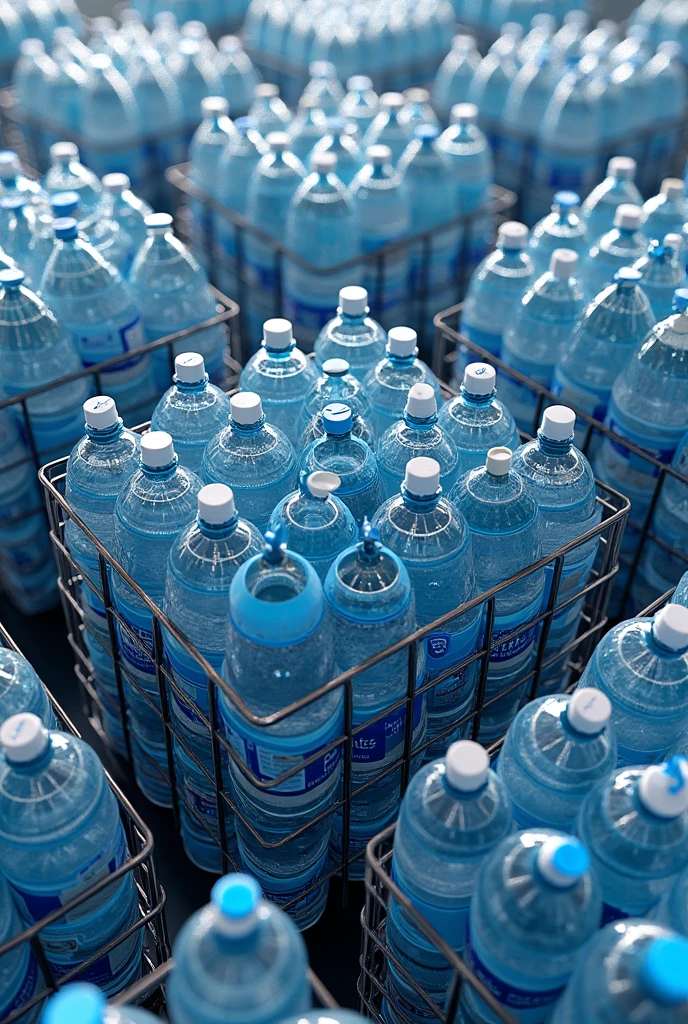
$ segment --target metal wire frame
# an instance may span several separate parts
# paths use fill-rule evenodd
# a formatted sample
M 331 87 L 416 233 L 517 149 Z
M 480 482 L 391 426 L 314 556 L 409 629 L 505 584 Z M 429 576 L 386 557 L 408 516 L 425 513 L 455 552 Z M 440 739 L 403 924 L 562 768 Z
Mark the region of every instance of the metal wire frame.
M 131 857 L 116 870 L 88 887 L 57 910 L 53 911 L 0 946 L 0 958 L 25 942 L 29 942 L 46 984 L 35 995 L 2 1019 L 1 1024 L 12 1024 L 33 1007 L 71 981 L 79 980 L 81 973 L 128 938 L 140 931 L 144 937 L 142 960 L 142 982 L 170 957 L 170 950 L 165 911 L 166 896 L 158 878 L 152 832 L 106 771 L 107 781 L 117 800 L 121 818 Z M 139 903 L 139 919 L 81 964 L 56 979 L 40 943 L 40 934 L 44 928 L 62 919 L 103 890 L 129 873 L 133 875 Z M 46 687 L 46 692 L 58 723 L 58 728 L 80 738 L 78 730 Z M 4 626 L 0 622 L 0 643 L 18 654 L 22 653 Z
M 626 608 L 641 556 L 648 540 L 684 563 L 688 571 L 688 542 L 683 550 L 672 547 L 652 530 L 652 522 L 665 480 L 670 477 L 679 481 L 688 488 L 688 477 L 611 430 L 608 426 L 571 403 L 578 420 L 582 420 L 587 426 L 581 450 L 587 454 L 595 436 L 610 439 L 647 464 L 657 478 L 647 512 L 642 521 L 633 518 L 633 508 L 627 524 L 638 531 L 639 537 L 634 551 L 630 558 L 622 553 L 619 558 L 630 570 L 624 585 L 620 601 L 621 610 Z M 437 314 L 434 318 L 436 336 L 433 357 L 433 369 L 440 380 L 452 375 L 459 349 L 463 347 L 476 357 L 493 365 L 500 373 L 526 387 L 535 396 L 536 402 L 530 432 L 535 435 L 544 409 L 551 404 L 560 404 L 562 400 L 547 388 L 510 366 L 501 359 L 460 334 L 459 325 L 462 303 Z

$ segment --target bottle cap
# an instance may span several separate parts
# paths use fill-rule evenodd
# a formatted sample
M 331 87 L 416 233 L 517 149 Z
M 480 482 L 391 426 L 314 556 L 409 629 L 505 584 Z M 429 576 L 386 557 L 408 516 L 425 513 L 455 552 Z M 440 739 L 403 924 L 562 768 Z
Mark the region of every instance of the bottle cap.
M 366 151 L 366 160 L 374 166 L 383 166 L 391 163 L 391 150 L 389 146 L 376 144 L 368 147 Z
M 570 699 L 567 709 L 567 718 L 570 725 L 575 731 L 588 735 L 593 735 L 602 731 L 610 721 L 612 708 L 611 703 L 606 694 L 599 690 L 591 687 L 584 687 L 575 690 Z
M 154 234 L 164 234 L 173 227 L 173 219 L 171 215 L 166 213 L 152 213 L 147 215 L 144 220 L 146 229 Z
M 217 46 L 219 52 L 226 53 L 234 53 L 241 50 L 241 41 L 238 36 L 232 34 L 223 35 L 218 41 Z
M 408 357 L 414 355 L 417 351 L 417 332 L 410 327 L 402 326 L 390 328 L 388 335 L 388 343 L 387 347 L 390 354 L 400 357 Z
M 6 195 L 1 197 L 0 198 L 0 208 L 4 209 L 13 210 L 22 209 L 26 204 L 26 199 L 24 195 Z
M 51 207 L 56 219 L 73 216 L 79 206 L 80 198 L 77 192 L 71 191 L 66 191 L 52 195 L 51 202 Z
M 0 270 L 0 286 L 5 287 L 14 287 L 22 285 L 25 279 L 25 274 L 19 267 L 12 267 Z
M 21 170 L 21 164 L 17 152 L 10 150 L 2 150 L 0 153 L 0 180 L 6 180 L 15 177 Z
M 678 604 L 669 603 L 654 614 L 652 630 L 657 641 L 672 650 L 678 652 L 688 647 L 688 608 Z
M 20 45 L 19 50 L 22 55 L 31 56 L 36 56 L 37 54 L 45 52 L 45 46 L 42 40 L 34 38 L 23 39 Z
M 317 96 L 310 94 L 305 94 L 298 100 L 298 109 L 319 109 L 320 100 Z
M 458 33 L 453 37 L 452 48 L 467 51 L 473 49 L 475 45 L 475 39 L 473 35 L 466 33 Z
M 335 435 L 340 436 L 350 432 L 353 425 L 353 418 L 351 408 L 347 404 L 337 402 L 326 405 L 322 411 L 322 420 L 325 431 L 328 435 Z
M 669 1006 L 688 1001 L 688 939 L 674 934 L 659 936 L 649 943 L 642 958 L 640 976 L 642 986 L 656 1002 Z
M 573 209 L 579 207 L 581 202 L 580 197 L 575 191 L 563 190 L 555 193 L 553 200 L 553 204 L 558 207 L 564 209 Z
M 510 449 L 504 446 L 496 446 L 489 449 L 486 458 L 486 469 L 489 474 L 496 476 L 503 476 L 508 474 L 510 470 L 513 453 Z
M 464 372 L 463 385 L 468 394 L 475 395 L 486 395 L 491 393 L 495 389 L 496 373 L 493 367 L 485 363 L 476 362 L 468 364 Z
M 201 101 L 201 110 L 203 118 L 220 117 L 226 116 L 229 111 L 229 103 L 223 96 L 206 96 Z
M 525 248 L 528 238 L 528 229 L 525 224 L 515 221 L 508 221 L 499 226 L 498 237 L 498 245 L 504 248 L 518 250 Z
M 621 267 L 614 275 L 614 281 L 618 284 L 622 285 L 634 286 L 642 281 L 642 276 L 641 272 L 632 267 Z
M 637 205 L 624 203 L 619 205 L 616 210 L 613 223 L 615 228 L 635 231 L 639 229 L 642 218 L 642 211 Z
M 116 172 L 112 172 L 103 176 L 102 183 L 105 190 L 109 193 L 115 195 L 120 195 L 125 191 L 130 189 L 130 180 L 127 174 Z
M 79 150 L 75 143 L 67 141 L 60 141 L 53 144 L 50 148 L 50 155 L 53 163 L 61 163 L 79 159 Z
M 380 106 L 391 111 L 400 111 L 405 105 L 405 99 L 402 93 L 396 92 L 385 92 L 380 97 Z
M 574 411 L 565 406 L 558 405 L 548 407 L 543 413 L 540 429 L 544 436 L 551 440 L 559 441 L 566 440 L 572 436 L 574 432 L 576 417 Z
M 677 233 L 669 233 L 663 237 L 663 246 L 671 248 L 676 251 L 680 251 L 683 245 L 683 239 L 681 235 Z
M 97 396 L 87 399 L 83 404 L 83 409 L 86 425 L 96 430 L 109 428 L 117 423 L 119 419 L 115 401 L 111 398 L 107 396 Z
M 203 381 L 205 376 L 205 368 L 203 356 L 198 353 L 192 352 L 179 353 L 175 358 L 175 375 L 178 380 L 184 383 L 194 384 Z
M 609 160 L 607 168 L 607 176 L 613 177 L 618 179 L 631 181 L 635 178 L 636 170 L 636 161 L 632 158 L 628 156 L 615 156 Z
M 202 520 L 210 525 L 221 525 L 229 522 L 236 515 L 234 496 L 230 487 L 221 483 L 212 483 L 202 487 L 198 493 L 197 499 L 198 505 L 198 515 Z
M 340 377 L 348 374 L 350 367 L 348 362 L 344 359 L 333 357 L 324 361 L 322 367 L 323 371 L 327 376 Z
M 661 192 L 668 200 L 676 200 L 682 198 L 684 191 L 684 183 L 682 179 L 678 178 L 664 178 L 661 183 Z
M 71 217 L 59 218 L 53 221 L 53 229 L 55 238 L 60 239 L 72 239 L 78 237 L 78 228 L 77 221 Z
M 553 250 L 550 262 L 550 271 L 557 279 L 567 279 L 575 275 L 579 258 L 578 253 L 573 250 L 564 248 Z
M 688 309 L 688 288 L 679 288 L 674 291 L 673 300 L 673 307 L 675 311 L 685 313 Z
M 549 883 L 558 888 L 568 888 L 574 885 L 590 867 L 590 859 L 587 850 L 579 840 L 571 836 L 550 836 L 544 841 L 537 854 L 537 865 L 541 874 Z
M 254 931 L 257 923 L 257 911 L 261 901 L 261 889 L 255 879 L 247 875 L 237 873 L 225 876 L 215 883 L 211 891 L 211 900 L 216 912 L 214 925 L 225 937 L 243 937 Z
M 433 387 L 426 383 L 416 383 L 409 390 L 405 410 L 406 414 L 419 419 L 429 418 L 435 415 L 437 411 L 437 403 L 435 393 Z
M 367 76 L 357 75 L 349 78 L 346 83 L 348 91 L 356 92 L 357 91 L 367 91 L 373 89 L 373 81 Z
M 478 107 L 474 103 L 461 102 L 453 105 L 451 109 L 451 122 L 455 124 L 472 124 L 476 123 L 479 115 Z
M 311 160 L 311 165 L 313 170 L 320 174 L 327 174 L 335 171 L 338 163 L 338 158 L 335 152 L 328 150 L 314 154 Z
M 9 762 L 18 764 L 30 762 L 41 755 L 47 747 L 49 742 L 49 733 L 38 716 L 31 713 L 23 712 L 12 716 L 5 721 L 0 728 L 0 746 Z
M 341 478 L 336 474 L 325 471 L 316 471 L 309 474 L 306 480 L 306 486 L 310 495 L 315 498 L 324 499 L 337 490 L 341 484 Z
M 60 990 L 48 1000 L 42 1016 L 42 1024 L 100 1024 L 104 1021 L 107 1008 L 105 996 L 95 985 L 81 982 L 74 982 Z
M 643 771 L 638 784 L 638 795 L 643 806 L 654 815 L 663 818 L 675 818 L 688 812 L 688 759 L 680 755 L 674 755 L 665 763 L 658 765 L 650 765 Z
M 430 93 L 427 89 L 420 87 L 412 87 L 404 90 L 403 95 L 408 103 L 423 104 L 430 102 Z
M 445 759 L 445 773 L 447 781 L 453 788 L 465 793 L 474 792 L 482 787 L 487 779 L 489 767 L 489 757 L 485 749 L 480 743 L 469 740 L 461 740 L 450 744 Z
M 287 132 L 281 131 L 274 131 L 267 134 L 266 141 L 272 153 L 281 153 L 286 151 L 289 149 L 291 140 Z
M 240 425 L 251 425 L 259 422 L 263 416 L 262 401 L 258 394 L 251 392 L 239 392 L 230 397 L 230 414 L 233 421 Z
M 263 327 L 263 344 L 268 348 L 281 351 L 287 349 L 292 344 L 293 338 L 293 331 L 291 322 L 283 318 L 273 318 L 264 322 Z
M 309 67 L 309 74 L 311 77 L 328 78 L 337 78 L 337 71 L 335 66 L 332 62 L 323 60 L 312 61 Z
M 143 465 L 148 468 L 159 468 L 167 466 L 173 461 L 175 454 L 172 436 L 165 431 L 149 431 L 141 438 L 141 460 Z
M 414 129 L 414 137 L 424 142 L 433 141 L 439 136 L 439 130 L 436 125 L 428 123 L 418 124 Z
M 366 289 L 362 287 L 353 285 L 341 288 L 339 292 L 339 306 L 344 314 L 351 316 L 360 316 L 365 313 L 368 307 L 368 294 Z
M 279 88 L 276 84 L 270 83 L 258 83 L 254 89 L 254 97 L 257 99 L 274 98 L 279 96 Z
M 406 465 L 404 481 L 404 485 L 409 494 L 419 497 L 424 497 L 435 495 L 440 485 L 440 467 L 438 462 L 431 458 L 420 456 L 411 459 Z
M 657 47 L 657 52 L 660 52 L 672 58 L 676 58 L 680 56 L 682 51 L 681 46 L 676 40 L 666 40 L 659 43 Z

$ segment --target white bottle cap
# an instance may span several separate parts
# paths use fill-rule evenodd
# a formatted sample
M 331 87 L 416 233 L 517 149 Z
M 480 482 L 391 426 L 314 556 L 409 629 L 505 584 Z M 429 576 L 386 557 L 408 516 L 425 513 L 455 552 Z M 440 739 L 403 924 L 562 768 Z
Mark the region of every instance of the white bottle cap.
M 382 166 L 391 163 L 391 150 L 389 146 L 376 144 L 368 147 L 366 151 L 366 160 L 374 166 Z
M 334 357 L 324 361 L 322 368 L 324 373 L 328 376 L 340 377 L 348 374 L 350 367 L 349 363 L 344 359 Z
M 412 458 L 406 465 L 404 483 L 406 489 L 411 495 L 422 497 L 435 495 L 440 485 L 440 467 L 438 462 L 431 458 L 421 456 Z
M 639 229 L 642 218 L 642 213 L 641 208 L 633 204 L 624 203 L 619 205 L 616 210 L 613 223 L 614 227 L 629 230 L 635 231 Z
M 451 122 L 455 124 L 472 124 L 476 123 L 479 115 L 478 107 L 472 103 L 464 102 L 455 104 L 451 107 Z
M 178 354 L 175 358 L 175 375 L 181 382 L 192 384 L 203 381 L 205 374 L 205 368 L 203 356 L 195 352 L 187 352 Z
M 475 44 L 475 37 L 467 33 L 457 33 L 453 38 L 452 45 L 453 49 L 470 50 L 474 48 Z
M 643 772 L 638 785 L 638 795 L 644 807 L 653 814 L 662 818 L 674 818 L 688 812 L 688 759 L 680 755 L 674 755 L 665 763 L 658 765 L 650 765 Z
M 197 497 L 199 517 L 205 522 L 211 525 L 221 525 L 228 522 L 235 516 L 236 512 L 233 492 L 227 485 L 220 483 L 212 483 L 201 488 Z
M 283 318 L 273 318 L 264 322 L 263 327 L 263 344 L 270 349 L 280 350 L 285 350 L 292 344 L 293 338 L 293 329 L 290 321 Z
M 365 91 L 373 88 L 373 81 L 367 76 L 360 75 L 350 76 L 346 83 L 348 91 Z
M 146 215 L 144 220 L 145 226 L 147 230 L 156 234 L 164 234 L 172 228 L 173 220 L 172 215 L 165 213 L 153 213 Z
M 476 362 L 468 364 L 464 372 L 463 385 L 467 392 L 472 395 L 486 395 L 491 393 L 495 389 L 496 372 L 493 367 L 485 363 Z
M 688 646 L 688 608 L 678 604 L 670 603 L 661 609 L 654 615 L 652 628 L 655 638 L 663 645 L 674 651 L 680 651 Z
M 676 40 L 664 40 L 658 44 L 657 51 L 668 55 L 672 57 L 678 57 L 681 53 L 681 46 Z
M 148 431 L 141 439 L 141 458 L 143 465 L 149 468 L 159 468 L 169 465 L 173 460 L 175 454 L 172 437 L 165 431 Z
M 12 178 L 21 171 L 21 163 L 16 152 L 9 150 L 2 150 L 0 153 L 0 180 Z
M 437 403 L 435 393 L 433 387 L 426 383 L 416 383 L 409 390 L 405 408 L 405 412 L 409 415 L 419 419 L 424 418 L 428 418 L 435 415 L 437 411 Z
M 385 92 L 380 97 L 380 106 L 388 110 L 397 111 L 401 110 L 405 105 L 405 98 L 400 92 Z
M 61 141 L 53 144 L 50 148 L 50 155 L 53 162 L 64 162 L 79 158 L 79 151 L 76 143 L 65 141 Z
M 410 327 L 402 326 L 390 328 L 388 335 L 388 351 L 393 355 L 400 357 L 407 357 L 415 354 L 417 350 L 417 332 Z
M 328 435 L 336 435 L 340 436 L 350 432 L 353 425 L 353 419 L 351 407 L 345 403 L 339 402 L 327 404 L 322 411 L 322 420 L 325 431 Z
M 337 490 L 341 484 L 341 478 L 336 474 L 325 471 L 314 471 L 307 477 L 306 484 L 307 488 L 311 496 L 316 498 L 325 499 Z
M 337 73 L 336 67 L 332 62 L 325 60 L 317 60 L 311 62 L 309 66 L 309 73 L 311 77 L 337 78 Z
M 633 158 L 626 156 L 615 156 L 609 160 L 607 168 L 607 175 L 619 179 L 633 181 L 636 173 L 636 162 Z
M 461 740 L 451 744 L 447 751 L 445 759 L 445 772 L 447 781 L 453 788 L 466 793 L 474 792 L 482 787 L 487 779 L 489 767 L 489 757 L 486 750 L 480 743 L 470 740 Z
M 266 141 L 272 153 L 281 153 L 286 151 L 289 149 L 291 140 L 287 132 L 281 131 L 274 131 L 267 134 Z
M 529 231 L 526 225 L 520 222 L 514 221 L 508 221 L 499 226 L 498 237 L 498 245 L 504 248 L 519 250 L 525 248 L 528 238 Z
M 41 755 L 47 748 L 49 741 L 49 734 L 38 715 L 26 712 L 13 715 L 4 722 L 0 728 L 0 746 L 9 762 L 18 764 L 30 762 Z
M 408 103 L 423 104 L 430 102 L 430 94 L 427 89 L 420 87 L 413 87 L 405 90 L 404 91 L 403 95 Z
M 548 407 L 543 413 L 540 429 L 546 438 L 557 441 L 565 440 L 571 437 L 574 431 L 576 418 L 575 413 L 569 407 L 558 405 Z
M 352 285 L 341 288 L 339 292 L 339 305 L 343 313 L 350 316 L 360 316 L 364 314 L 368 307 L 368 294 L 366 289 L 362 287 Z
M 591 687 L 584 687 L 575 690 L 570 699 L 567 709 L 567 718 L 571 727 L 578 732 L 587 735 L 593 735 L 602 731 L 610 721 L 612 708 L 611 703 L 606 694 L 599 690 Z
M 308 95 L 308 94 L 301 97 L 298 102 L 298 109 L 319 109 L 320 99 L 315 95 Z
M 219 52 L 226 53 L 233 53 L 241 50 L 241 39 L 237 36 L 232 34 L 223 35 L 218 41 L 217 46 Z
M 676 178 L 664 178 L 661 183 L 661 194 L 665 195 L 670 200 L 676 200 L 682 198 L 684 191 L 684 183 L 682 179 Z
M 218 96 L 207 96 L 202 99 L 201 104 L 201 110 L 203 118 L 218 117 L 226 116 L 229 111 L 229 103 L 224 97 Z
M 35 38 L 29 38 L 23 40 L 20 45 L 19 50 L 22 55 L 34 56 L 45 51 L 45 46 L 42 40 Z
M 338 163 L 338 158 L 335 152 L 329 151 L 315 153 L 311 160 L 311 165 L 313 170 L 320 174 L 327 174 L 335 171 Z
M 254 89 L 254 95 L 256 99 L 271 98 L 279 97 L 279 88 L 276 84 L 270 83 L 258 83 Z
M 103 186 L 106 191 L 111 194 L 119 195 L 130 188 L 130 180 L 127 174 L 117 172 L 113 172 L 103 176 L 102 181 Z
M 681 235 L 677 233 L 669 233 L 663 237 L 663 246 L 671 248 L 678 252 L 683 248 L 683 239 Z
M 211 896 L 214 912 L 214 928 L 226 937 L 237 938 L 251 934 L 256 928 L 258 921 L 258 909 L 262 896 L 259 884 L 250 876 L 238 873 L 225 876 L 215 883 L 211 891 Z
M 564 248 L 553 250 L 550 262 L 550 272 L 557 278 L 565 280 L 575 275 L 576 270 L 579 258 L 578 253 L 573 250 Z
M 118 421 L 118 416 L 116 404 L 112 398 L 105 396 L 98 396 L 87 399 L 84 403 L 83 408 L 86 425 L 95 429 L 105 429 L 115 425 Z
M 558 888 L 569 888 L 574 885 L 589 868 L 590 860 L 587 850 L 579 840 L 571 836 L 552 836 L 547 838 L 540 848 L 537 855 L 537 865 L 541 874 L 549 883 Z
M 231 417 L 238 425 L 250 425 L 259 422 L 263 415 L 262 402 L 258 394 L 251 392 L 240 392 L 230 397 L 230 409 Z
M 496 476 L 500 476 L 507 475 L 510 471 L 513 452 L 505 446 L 496 446 L 489 449 L 486 458 L 486 469 L 489 474 Z

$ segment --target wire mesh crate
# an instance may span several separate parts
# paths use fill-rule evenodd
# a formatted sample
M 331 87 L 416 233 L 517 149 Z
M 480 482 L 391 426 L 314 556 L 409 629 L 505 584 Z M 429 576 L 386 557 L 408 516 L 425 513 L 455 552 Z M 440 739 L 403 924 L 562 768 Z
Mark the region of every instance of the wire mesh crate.
M 657 516 L 662 510 L 662 498 L 667 482 L 671 481 L 673 502 L 688 501 L 688 476 L 665 461 L 617 434 L 605 423 L 595 419 L 586 412 L 572 405 L 578 419 L 577 433 L 582 435 L 579 446 L 592 460 L 594 470 L 601 446 L 606 441 L 627 458 L 634 468 L 636 482 L 639 478 L 644 488 L 630 493 L 632 506 L 620 553 L 620 564 L 617 582 L 609 608 L 610 617 L 626 617 L 636 614 L 657 596 L 676 584 L 688 567 L 688 537 L 685 530 L 669 543 L 657 530 Z M 518 384 L 532 396 L 532 421 L 528 428 L 531 435 L 537 431 L 544 407 L 562 401 L 555 393 L 516 370 L 460 333 L 461 304 L 439 313 L 435 318 L 436 334 L 433 368 L 439 379 L 449 380 L 456 377 L 459 367 L 468 360 L 484 360 L 494 365 L 498 372 Z M 674 490 L 684 497 L 677 500 Z
M 25 943 L 29 943 L 43 980 L 38 982 L 34 994 L 27 993 L 26 998 L 2 1018 L 2 1024 L 11 1024 L 37 1008 L 50 995 L 69 982 L 82 980 L 82 974 L 126 943 L 141 941 L 141 984 L 145 985 L 149 977 L 166 962 L 170 954 L 165 913 L 165 894 L 158 879 L 152 833 L 106 771 L 107 781 L 115 796 L 131 857 L 110 874 L 100 878 L 66 903 L 4 943 L 0 943 L 0 959 Z M 67 918 L 88 901 L 127 875 L 133 876 L 138 900 L 138 916 L 136 921 L 79 965 L 57 976 L 46 956 L 41 943 L 41 934 L 44 928 Z M 78 730 L 47 690 L 58 729 L 79 736 Z M 4 626 L 0 623 L 0 645 L 22 654 Z

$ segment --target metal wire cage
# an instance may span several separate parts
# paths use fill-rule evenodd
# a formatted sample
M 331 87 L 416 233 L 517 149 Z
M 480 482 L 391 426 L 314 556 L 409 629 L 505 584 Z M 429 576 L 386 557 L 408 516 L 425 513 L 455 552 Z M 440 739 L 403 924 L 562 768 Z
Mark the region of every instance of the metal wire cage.
M 585 423 L 583 439 L 579 446 L 595 463 L 595 454 L 604 440 L 627 454 L 637 468 L 652 484 L 641 504 L 636 504 L 636 512 L 632 506 L 619 558 L 620 565 L 617 583 L 609 609 L 612 618 L 637 614 L 657 595 L 665 591 L 670 584 L 675 584 L 688 568 L 688 546 L 685 535 L 672 544 L 658 533 L 656 517 L 666 483 L 671 479 L 680 490 L 686 488 L 684 501 L 688 499 L 688 477 L 669 464 L 617 434 L 608 426 L 572 404 L 579 422 Z M 529 392 L 533 400 L 533 417 L 528 432 L 534 434 L 539 426 L 543 409 L 552 404 L 560 404 L 561 399 L 550 390 L 510 366 L 460 333 L 461 304 L 437 314 L 435 318 L 436 334 L 433 368 L 439 379 L 454 379 L 460 360 L 486 360 L 498 370 L 497 387 L 500 374 L 517 383 Z M 676 579 L 663 580 L 657 576 L 651 562 L 653 556 L 662 557 Z
M 170 953 L 165 912 L 165 895 L 157 874 L 152 833 L 106 771 L 107 781 L 116 798 L 131 857 L 113 872 L 90 885 L 62 906 L 0 945 L 0 959 L 24 943 L 29 943 L 43 977 L 44 985 L 37 984 L 36 993 L 1 1019 L 3 1024 L 11 1024 L 42 1003 L 49 996 L 68 983 L 82 980 L 82 973 L 136 935 L 142 935 L 141 984 L 169 958 Z M 56 978 L 41 944 L 41 933 L 44 928 L 67 917 L 93 897 L 128 874 L 133 876 L 137 893 L 139 912 L 137 920 L 81 964 Z M 59 729 L 79 737 L 79 732 L 48 690 L 47 692 Z M 0 622 L 0 644 L 20 654 L 22 653 Z

